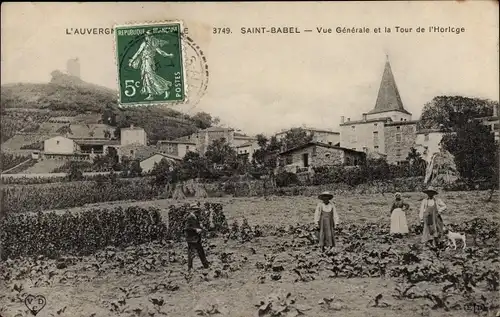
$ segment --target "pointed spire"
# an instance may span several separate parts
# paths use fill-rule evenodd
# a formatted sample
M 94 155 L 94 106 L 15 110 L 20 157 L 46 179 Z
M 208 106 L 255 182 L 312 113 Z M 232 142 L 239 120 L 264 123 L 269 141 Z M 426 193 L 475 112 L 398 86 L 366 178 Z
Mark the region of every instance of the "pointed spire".
M 394 78 L 389 60 L 388 54 L 386 54 L 386 61 L 384 70 L 377 98 L 375 107 L 368 114 L 378 113 L 392 111 L 398 111 L 403 112 L 409 114 L 409 112 L 405 110 Z

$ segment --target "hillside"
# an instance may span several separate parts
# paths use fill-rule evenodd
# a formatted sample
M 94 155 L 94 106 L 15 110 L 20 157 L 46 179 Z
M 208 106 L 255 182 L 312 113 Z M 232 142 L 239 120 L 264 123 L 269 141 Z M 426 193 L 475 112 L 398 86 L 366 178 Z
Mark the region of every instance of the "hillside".
M 20 131 L 37 133 L 41 124 L 49 120 L 53 121 L 60 117 L 66 116 L 65 120 L 80 121 L 84 116 L 88 117 L 84 123 L 99 123 L 102 114 L 106 111 L 110 111 L 116 115 L 116 127 L 125 127 L 133 124 L 144 128 L 148 134 L 149 139 L 154 142 L 163 139 L 171 139 L 192 133 L 200 126 L 199 118 L 195 120 L 189 116 L 178 111 L 163 107 L 151 107 L 120 109 L 117 105 L 117 93 L 111 89 L 82 81 L 78 78 L 64 74 L 58 71 L 53 71 L 51 83 L 24 83 L 1 85 L 1 138 L 2 144 Z M 95 122 L 89 122 L 88 118 L 94 114 Z M 208 115 L 209 121 L 212 118 Z

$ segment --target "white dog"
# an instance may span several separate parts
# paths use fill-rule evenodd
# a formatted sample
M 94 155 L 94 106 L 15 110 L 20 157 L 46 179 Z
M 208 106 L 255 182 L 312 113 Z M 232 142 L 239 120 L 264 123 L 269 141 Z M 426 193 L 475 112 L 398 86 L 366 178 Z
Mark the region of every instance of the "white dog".
M 445 227 L 445 232 L 446 236 L 450 242 L 453 246 L 456 251 L 457 246 L 456 241 L 457 240 L 462 240 L 463 244 L 463 249 L 467 248 L 466 247 L 466 237 L 465 233 L 453 232 L 446 228 Z

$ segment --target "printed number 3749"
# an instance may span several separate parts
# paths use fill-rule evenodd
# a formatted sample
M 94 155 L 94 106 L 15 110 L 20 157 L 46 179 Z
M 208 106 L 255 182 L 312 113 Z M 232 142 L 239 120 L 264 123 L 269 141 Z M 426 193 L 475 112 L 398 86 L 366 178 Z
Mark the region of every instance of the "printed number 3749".
M 125 80 L 125 90 L 124 92 L 127 97 L 132 97 L 136 95 L 137 89 L 135 88 L 139 88 L 140 83 L 139 81 L 129 80 Z

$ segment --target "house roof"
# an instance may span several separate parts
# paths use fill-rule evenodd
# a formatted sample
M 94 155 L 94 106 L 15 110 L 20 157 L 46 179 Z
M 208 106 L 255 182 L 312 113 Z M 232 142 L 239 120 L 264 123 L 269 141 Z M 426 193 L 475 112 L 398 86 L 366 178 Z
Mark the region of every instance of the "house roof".
M 121 147 L 121 151 L 124 152 L 128 150 L 134 150 L 136 159 L 143 160 L 143 159 L 151 156 L 155 153 L 157 152 L 157 148 L 153 146 L 149 146 L 134 144 L 131 144 Z M 129 155 L 128 153 L 124 153 L 124 155 Z
M 105 135 L 104 132 L 107 131 L 113 133 L 114 128 L 105 124 L 74 124 L 51 122 L 45 122 L 40 125 L 39 133 L 44 134 L 56 134 L 63 135 L 71 139 L 85 139 L 89 138 L 98 139 L 105 139 Z M 63 129 L 66 132 L 62 132 Z
M 120 141 L 116 140 L 102 139 L 90 139 L 86 138 L 88 139 L 72 139 L 74 142 L 80 145 L 120 145 Z
M 180 161 L 183 160 L 179 157 L 173 155 L 162 153 L 156 152 L 140 160 L 141 162 L 152 157 L 157 155 L 165 157 L 165 158 L 177 161 Z
M 233 131 L 235 130 L 231 128 L 217 127 L 209 127 L 209 128 L 197 131 L 200 132 L 206 132 L 204 131 L 211 132 L 222 132 L 229 131 Z
M 387 59 L 381 81 L 375 107 L 367 114 L 384 113 L 382 112 L 397 111 L 402 112 L 408 114 L 410 114 L 404 107 L 396 84 L 394 76 L 392 72 L 391 66 L 388 59 Z
M 364 120 L 346 121 L 345 122 L 340 124 L 340 126 L 344 126 L 356 124 L 370 123 L 377 122 L 384 122 L 384 123 L 388 122 L 392 122 L 392 119 L 389 117 L 380 117 L 382 118 L 377 118 Z
M 336 134 L 341 134 L 338 132 L 332 131 L 330 130 L 314 128 L 302 127 L 299 128 L 306 131 L 307 131 L 323 133 Z M 275 135 L 279 135 L 284 134 L 290 131 L 292 129 L 288 129 L 288 130 L 281 131 L 275 134 Z
M 400 121 L 386 122 L 385 125 L 387 126 L 391 126 L 408 125 L 414 125 L 418 123 L 418 120 L 412 120 L 408 121 Z
M 240 145 L 236 146 L 238 148 L 252 146 L 254 143 L 255 145 L 255 142 L 249 141 L 250 142 L 246 142 Z
M 416 132 L 417 134 L 421 134 L 436 133 L 444 133 L 442 134 L 447 133 L 441 129 L 436 128 L 434 129 L 421 129 Z
M 179 140 L 162 140 L 157 142 L 160 144 L 187 144 L 196 145 L 196 143 L 191 141 Z
M 286 154 L 299 150 L 312 146 L 319 146 L 321 147 L 334 149 L 341 150 L 347 152 L 363 154 L 363 155 L 366 153 L 359 151 L 353 150 L 351 149 L 338 146 L 331 145 L 319 142 L 311 142 L 304 144 L 287 150 L 278 154 L 281 155 Z

